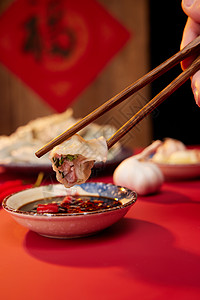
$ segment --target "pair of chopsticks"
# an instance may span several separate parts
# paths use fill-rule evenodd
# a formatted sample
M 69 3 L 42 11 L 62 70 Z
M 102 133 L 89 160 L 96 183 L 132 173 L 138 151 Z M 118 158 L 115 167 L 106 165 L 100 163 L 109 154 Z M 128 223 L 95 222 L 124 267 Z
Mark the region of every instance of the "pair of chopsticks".
M 51 141 L 40 149 L 35 153 L 37 157 L 41 157 L 52 149 L 56 146 L 60 144 L 72 136 L 80 130 L 117 105 L 148 84 L 152 82 L 166 72 L 189 56 L 196 55 L 197 57 L 200 53 L 200 36 L 199 36 L 181 50 L 142 77 L 113 97 L 79 121 L 74 125 Z M 150 113 L 183 84 L 195 73 L 200 69 L 200 56 L 194 60 L 192 64 L 177 77 L 165 88 L 157 95 L 151 100 L 107 140 L 108 149 L 109 149 L 136 125 Z

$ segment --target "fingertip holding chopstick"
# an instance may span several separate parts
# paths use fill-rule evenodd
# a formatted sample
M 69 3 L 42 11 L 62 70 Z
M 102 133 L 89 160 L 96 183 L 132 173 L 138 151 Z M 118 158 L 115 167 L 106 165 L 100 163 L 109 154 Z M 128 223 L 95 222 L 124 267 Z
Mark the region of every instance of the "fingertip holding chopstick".
M 106 112 L 110 110 L 117 105 L 121 103 L 139 90 L 159 77 L 186 58 L 193 55 L 200 55 L 200 36 L 199 36 L 185 47 L 171 57 L 136 81 L 132 84 L 110 99 L 68 129 L 45 145 L 34 154 L 39 158 L 51 150 L 56 146 L 68 139 L 83 128 L 101 116 Z M 149 114 L 173 93 L 193 75 L 200 69 L 200 56 L 194 60 L 192 64 L 177 77 L 165 88 L 157 95 L 151 100 L 120 128 L 107 140 L 108 150 L 125 135 L 129 131 Z

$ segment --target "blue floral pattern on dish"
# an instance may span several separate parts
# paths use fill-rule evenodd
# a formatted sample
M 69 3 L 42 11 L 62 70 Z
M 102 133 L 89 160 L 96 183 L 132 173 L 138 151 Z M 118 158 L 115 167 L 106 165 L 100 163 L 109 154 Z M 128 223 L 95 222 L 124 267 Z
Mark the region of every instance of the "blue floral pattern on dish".
M 123 187 L 118 186 L 111 184 L 107 184 L 100 182 L 96 183 L 88 182 L 89 183 L 84 183 L 79 186 L 84 190 L 89 193 L 97 193 L 101 196 L 109 197 L 113 198 L 113 197 L 118 199 L 119 200 L 124 198 L 129 199 L 135 198 L 136 197 L 136 193 L 135 192 Z

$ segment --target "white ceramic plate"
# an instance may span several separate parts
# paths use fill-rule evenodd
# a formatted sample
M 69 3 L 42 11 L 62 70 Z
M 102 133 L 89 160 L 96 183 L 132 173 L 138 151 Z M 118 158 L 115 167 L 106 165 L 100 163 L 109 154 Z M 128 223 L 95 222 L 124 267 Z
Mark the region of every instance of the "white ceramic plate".
M 90 182 L 67 189 L 63 185 L 58 184 L 43 186 L 36 188 L 27 189 L 9 196 L 5 198 L 2 204 L 3 208 L 20 224 L 25 227 L 46 237 L 59 238 L 70 238 L 87 236 L 95 233 L 112 225 L 124 216 L 135 202 L 137 197 L 136 193 L 126 188 L 110 184 L 100 183 L 92 183 Z M 82 195 L 97 195 L 112 198 L 116 200 L 120 200 L 122 204 L 119 206 L 100 210 L 96 212 L 95 211 L 83 213 L 71 213 L 73 214 L 65 213 L 60 214 L 50 213 L 38 214 L 33 212 L 21 211 L 18 209 L 23 205 L 37 200 L 55 196 L 60 196 L 72 194 L 77 194 Z
M 192 164 L 174 164 L 160 163 L 156 163 L 154 162 L 161 170 L 163 173 L 166 180 L 181 180 L 192 179 L 200 177 L 200 163 Z
M 33 174 L 37 173 L 42 172 L 50 174 L 50 173 L 54 174 L 50 161 L 44 163 L 22 162 L 21 162 L 0 163 L 0 167 L 3 167 L 6 171 L 11 172 L 29 173 Z M 101 162 L 96 162 L 93 167 L 92 172 L 92 176 L 93 178 L 96 174 L 96 170 L 98 170 L 98 175 L 105 172 L 108 173 L 112 173 L 113 171 L 120 162 L 129 157 L 133 154 L 133 151 L 128 148 L 124 148 L 122 147 L 118 153 L 112 157 L 109 158 L 105 163 Z

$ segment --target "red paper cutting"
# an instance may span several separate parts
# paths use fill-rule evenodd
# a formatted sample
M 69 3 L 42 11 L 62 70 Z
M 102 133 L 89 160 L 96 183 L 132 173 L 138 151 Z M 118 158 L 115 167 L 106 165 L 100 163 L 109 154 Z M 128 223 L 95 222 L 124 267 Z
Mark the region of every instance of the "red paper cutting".
M 18 0 L 13 2 L 0 18 L 0 61 L 39 95 L 45 101 L 58 112 L 65 110 L 76 97 L 86 88 L 105 65 L 122 47 L 128 41 L 130 34 L 126 29 L 97 2 L 93 0 Z

